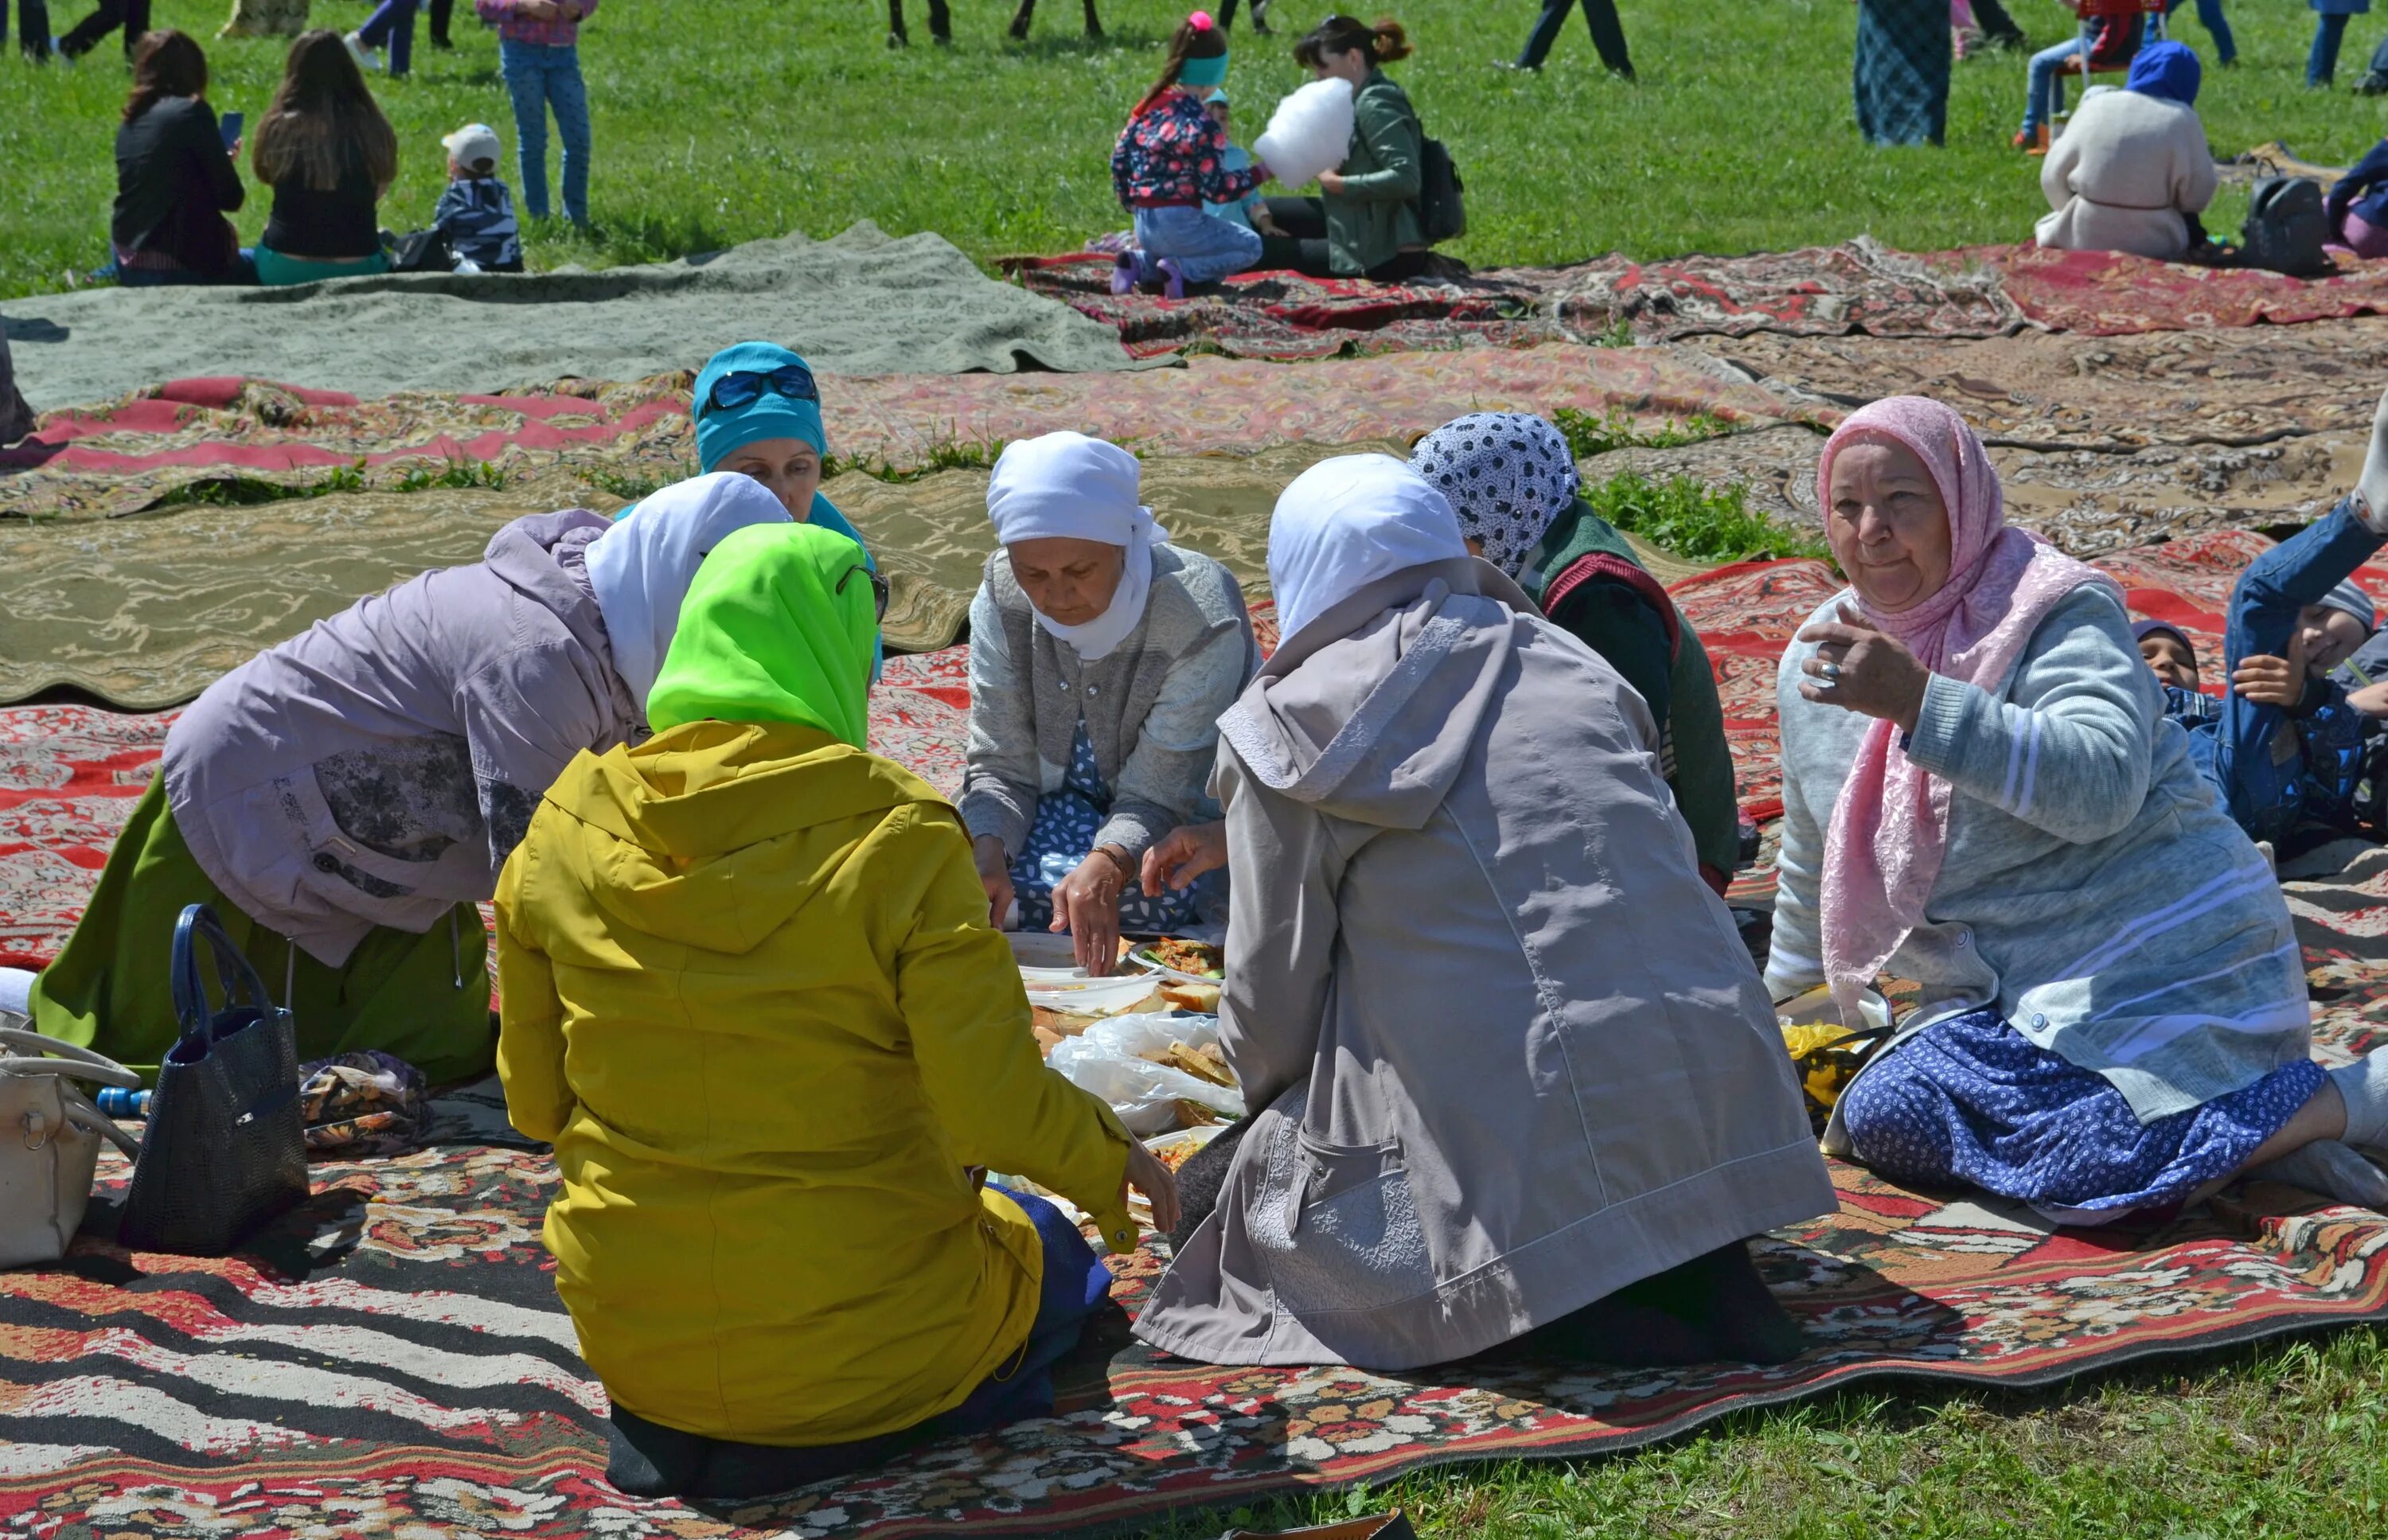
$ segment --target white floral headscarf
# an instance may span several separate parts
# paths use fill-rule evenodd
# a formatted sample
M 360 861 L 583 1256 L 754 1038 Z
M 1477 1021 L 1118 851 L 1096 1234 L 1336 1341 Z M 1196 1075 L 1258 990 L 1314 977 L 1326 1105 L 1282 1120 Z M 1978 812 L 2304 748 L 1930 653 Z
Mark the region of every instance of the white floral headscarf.
M 1478 412 L 1458 418 L 1429 434 L 1414 447 L 1410 465 L 1450 501 L 1465 536 L 1480 543 L 1483 557 L 1515 578 L 1553 522 L 1570 506 L 1581 489 L 1581 480 L 1569 442 L 1550 422 L 1521 412 Z

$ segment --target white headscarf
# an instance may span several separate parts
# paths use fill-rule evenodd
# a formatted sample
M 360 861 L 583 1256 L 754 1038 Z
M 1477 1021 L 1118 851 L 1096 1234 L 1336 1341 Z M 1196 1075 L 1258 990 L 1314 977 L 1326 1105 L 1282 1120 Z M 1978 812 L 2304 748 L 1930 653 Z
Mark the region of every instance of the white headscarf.
M 1035 610 L 1038 625 L 1089 663 L 1106 657 L 1134 631 L 1144 615 L 1152 576 L 1151 547 L 1170 538 L 1138 499 L 1140 469 L 1135 456 L 1109 442 L 1065 430 L 1009 444 L 999 457 L 988 488 L 988 511 L 1000 545 L 1041 538 L 1074 538 L 1122 547 L 1125 551 L 1122 574 L 1110 605 L 1100 616 L 1081 625 L 1063 625 Z
M 1469 556 L 1455 514 L 1442 494 L 1404 462 L 1381 453 L 1332 458 L 1312 467 L 1288 486 L 1275 506 L 1269 534 L 1268 568 L 1283 636 L 1289 640 L 1326 612 L 1378 578 L 1413 567 Z
M 759 482 L 740 473 L 714 473 L 664 487 L 625 512 L 587 549 L 586 563 L 594 597 L 605 625 L 615 666 L 641 711 L 668 650 L 687 591 L 704 558 L 728 533 L 750 525 L 790 521 L 779 499 Z

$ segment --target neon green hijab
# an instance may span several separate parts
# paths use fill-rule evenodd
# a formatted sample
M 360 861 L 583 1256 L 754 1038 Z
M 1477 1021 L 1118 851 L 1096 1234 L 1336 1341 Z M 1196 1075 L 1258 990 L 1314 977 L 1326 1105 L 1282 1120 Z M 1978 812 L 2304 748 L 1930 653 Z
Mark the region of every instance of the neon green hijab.
M 810 524 L 775 523 L 740 528 L 722 537 L 704 559 L 683 603 L 678 628 L 647 703 L 648 721 L 657 733 L 697 720 L 799 724 L 819 728 L 858 749 L 866 745 L 869 685 L 878 634 L 870 585 L 864 575 L 852 575 L 866 561 L 861 546 L 839 533 Z

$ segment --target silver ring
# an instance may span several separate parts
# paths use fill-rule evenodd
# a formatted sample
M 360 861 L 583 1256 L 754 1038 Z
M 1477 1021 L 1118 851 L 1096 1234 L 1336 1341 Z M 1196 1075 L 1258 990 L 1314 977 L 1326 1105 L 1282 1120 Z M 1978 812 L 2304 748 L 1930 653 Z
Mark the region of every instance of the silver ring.
M 1819 664 L 1818 673 L 1823 679 L 1828 682 L 1836 682 L 1842 675 L 1842 667 L 1837 662 L 1826 661 Z

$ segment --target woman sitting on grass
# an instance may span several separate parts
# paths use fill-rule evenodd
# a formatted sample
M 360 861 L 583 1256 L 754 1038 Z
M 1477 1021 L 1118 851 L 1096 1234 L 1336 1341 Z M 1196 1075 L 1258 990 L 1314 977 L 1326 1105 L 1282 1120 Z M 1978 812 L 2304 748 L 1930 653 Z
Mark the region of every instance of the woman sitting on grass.
M 178 30 L 146 33 L 133 57 L 133 88 L 124 108 L 115 147 L 119 182 L 109 234 L 119 282 L 128 287 L 240 282 L 248 277 L 229 214 L 242 208 L 246 193 L 237 170 L 238 145 L 223 144 L 215 113 L 207 101 L 210 70 L 200 44 Z
M 1176 30 L 1162 74 L 1138 104 L 1115 145 L 1111 165 L 1117 196 L 1133 216 L 1135 249 L 1118 258 L 1111 288 L 1118 295 L 1140 288 L 1182 299 L 1188 284 L 1207 284 L 1253 266 L 1260 257 L 1262 237 L 1246 225 L 1207 217 L 1204 206 L 1239 200 L 1269 178 L 1264 165 L 1229 170 L 1226 132 L 1211 114 L 1203 97 L 1226 81 L 1229 56 L 1225 35 L 1207 13 L 1197 11 Z
M 1144 1340 L 1196 1361 L 1411 1368 L 1472 1355 L 1541 1327 L 1543 1351 L 1644 1360 L 1785 1359 L 1799 1351 L 1799 1332 L 1756 1277 L 1744 1239 L 1833 1209 L 1835 1201 L 1763 990 L 1727 910 L 1696 875 L 1695 849 L 1658 771 L 1658 736 L 1642 701 L 1609 665 L 1546 621 L 1507 578 L 1469 556 L 1448 502 L 1413 471 L 1386 456 L 1325 461 L 1293 482 L 1276 506 L 1267 554 L 1286 641 L 1221 721 L 1217 772 L 1235 878 L 1220 1024 L 1226 1054 L 1256 1114 L 1240 1126 L 1214 1210 L 1190 1231 L 1136 1326 Z M 1643 1310 L 1592 1306 L 1666 1279 Z
M 579 509 L 520 518 L 496 532 L 480 564 L 428 573 L 368 599 L 258 655 L 212 684 L 168 731 L 160 770 L 116 841 L 84 915 L 57 959 L 38 976 L 0 969 L 0 1008 L 29 1010 L 38 1030 L 99 1050 L 149 1074 L 180 1031 L 164 965 L 177 915 L 188 903 L 208 903 L 295 1017 L 301 1059 L 370 1048 L 398 1054 L 437 1083 L 485 1073 L 492 1060 L 485 934 L 479 911 L 546 788 L 576 754 L 639 737 L 646 698 L 703 554 L 731 529 L 787 520 L 778 502 L 747 478 L 718 474 L 660 490 L 616 522 Z
M 1019 926 L 1070 932 L 1079 965 L 1099 975 L 1111 971 L 1122 929 L 1162 935 L 1195 919 L 1199 894 L 1127 895 L 1148 847 L 1172 827 L 1213 814 L 1207 800 L 1219 717 L 1258 664 L 1246 603 L 1232 574 L 1213 559 L 1173 546 L 1137 499 L 1140 469 L 1132 454 L 1103 441 L 1065 431 L 1008 445 L 992 474 L 987 505 L 999 544 L 971 609 L 971 715 L 967 768 L 958 808 L 972 837 L 992 920 L 1002 928 L 1016 900 Z
M 2051 211 L 2037 223 L 2036 237 L 2041 247 L 2126 252 L 2166 261 L 2181 259 L 2206 243 L 2200 217 L 2219 185 L 2205 134 L 2193 106 L 2202 78 L 2197 56 L 2183 44 L 2163 41 L 2141 51 L 2133 60 L 2124 91 L 2098 90 L 2086 97 L 2043 162 L 2039 182 Z
M 1661 769 L 1694 837 L 1701 876 L 1721 897 L 1740 859 L 1740 822 L 1733 765 L 1711 664 L 1698 637 L 1620 533 L 1584 501 L 1571 448 L 1554 424 L 1525 412 L 1472 413 L 1442 426 L 1415 445 L 1410 464 L 1451 502 L 1469 549 L 1518 581 L 1547 618 L 1599 652 L 1643 698 L 1659 732 Z
M 1896 1182 L 1977 1186 L 2069 1223 L 2098 1224 L 2140 1209 L 2196 1202 L 2251 1167 L 2373 1207 L 2388 1202 L 2388 1180 L 2346 1145 L 2388 1140 L 2388 1059 L 2326 1073 L 2309 1058 L 2309 1010 L 2299 947 L 2271 869 L 2195 774 L 2110 579 L 2003 524 L 2002 492 L 1978 436 L 1947 406 L 1899 397 L 1852 413 L 1823 448 L 1818 477 L 1833 551 L 1852 587 L 1819 610 L 1784 657 L 1779 688 L 1785 814 L 1769 981 L 1778 1000 L 1829 982 L 1847 1019 L 1881 970 L 1922 983 L 1922 1004 L 1840 1098 L 1826 1142 Z
M 396 135 L 367 88 L 352 56 L 337 32 L 318 29 L 302 34 L 289 49 L 284 78 L 257 132 L 252 162 L 257 177 L 273 189 L 273 211 L 254 254 L 259 280 L 269 286 L 388 271 L 388 259 L 379 239 L 377 203 L 395 179 L 399 166 Z
M 1011 950 L 991 928 L 959 819 L 934 789 L 864 748 L 876 587 L 856 543 L 819 526 L 777 524 L 728 535 L 705 560 L 647 706 L 653 739 L 577 758 L 548 792 L 500 884 L 501 1071 L 513 1124 L 554 1146 L 562 1185 L 543 1230 L 583 1353 L 613 1399 L 610 1481 L 629 1494 L 737 1499 L 842 1474 L 936 1436 L 973 1433 L 1053 1409 L 1048 1370 L 1107 1298 L 1110 1276 L 1060 1210 L 1037 1198 L 974 1185 L 972 1166 L 1022 1173 L 1096 1214 L 1113 1250 L 1133 1249 L 1126 1187 L 1146 1193 L 1161 1223 L 1175 1222 L 1175 1180 L 1103 1105 L 1041 1064 Z
M 1294 57 L 1318 79 L 1341 78 L 1354 89 L 1354 130 L 1342 168 L 1319 175 L 1319 197 L 1270 197 L 1268 215 L 1284 234 L 1264 238 L 1261 266 L 1291 269 L 1312 276 L 1361 276 L 1387 282 L 1414 278 L 1425 270 L 1429 256 L 1415 207 L 1423 184 L 1423 135 L 1419 120 L 1404 92 L 1380 68 L 1413 52 L 1401 23 L 1383 18 L 1372 26 L 1340 15 L 1331 17 L 1298 43 Z

